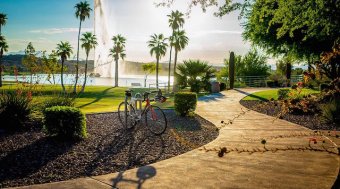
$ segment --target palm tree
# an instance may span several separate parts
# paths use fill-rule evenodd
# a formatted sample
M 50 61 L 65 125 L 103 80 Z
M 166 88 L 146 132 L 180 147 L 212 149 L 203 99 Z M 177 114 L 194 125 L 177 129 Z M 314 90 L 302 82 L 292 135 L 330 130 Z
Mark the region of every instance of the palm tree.
M 58 45 L 57 43 L 57 55 L 61 57 L 61 64 L 62 62 L 61 70 L 61 83 L 63 91 L 64 93 L 65 91 L 65 87 L 63 82 L 63 78 L 64 64 L 65 60 L 70 57 L 72 53 L 73 53 L 72 48 L 69 42 L 65 42 L 61 41 Z
M 175 51 L 174 68 L 174 75 L 176 75 L 176 70 L 177 62 L 178 52 L 182 51 L 188 44 L 189 40 L 187 36 L 186 37 L 186 32 L 183 30 L 179 31 L 176 31 L 173 36 L 172 43 L 173 48 L 174 46 Z M 176 89 L 176 78 L 173 79 L 175 79 L 174 81 L 173 90 L 175 93 Z
M 110 49 L 110 53 L 109 55 L 113 57 L 115 61 L 115 87 L 118 87 L 118 61 L 120 57 L 123 61 L 126 56 L 125 51 L 125 47 L 126 37 L 125 39 L 122 35 L 118 34 L 117 36 L 113 36 L 112 41 L 113 39 L 114 44 L 113 48 Z
M 77 19 L 78 17 L 80 21 L 79 28 L 78 37 L 77 54 L 76 72 L 76 79 L 74 87 L 74 91 L 72 92 L 76 93 L 76 88 L 78 80 L 79 74 L 78 76 L 79 70 L 79 50 L 80 46 L 79 42 L 80 40 L 81 26 L 83 21 L 85 21 L 86 17 L 88 18 L 90 17 L 90 13 L 92 10 L 90 7 L 90 5 L 86 0 L 75 5 L 76 12 L 75 15 Z
M 170 83 L 171 69 L 172 51 L 173 46 L 172 43 L 173 37 L 176 30 L 177 32 L 179 28 L 183 27 L 185 21 L 183 17 L 185 15 L 177 10 L 175 11 L 171 11 L 173 12 L 169 15 L 167 15 L 169 18 L 169 28 L 170 26 L 172 30 L 172 34 L 170 38 L 170 54 L 169 63 L 168 80 L 168 92 L 170 89 Z
M 0 13 L 0 37 L 2 34 L 1 30 L 2 31 L 1 29 L 3 25 L 4 26 L 7 22 L 7 15 L 3 13 Z
M 2 59 L 4 52 L 7 52 L 8 50 L 8 45 L 4 37 L 0 35 L 0 87 L 2 87 Z
M 158 90 L 158 84 L 159 66 L 159 62 L 161 58 L 161 57 L 165 56 L 168 44 L 165 42 L 167 39 L 163 37 L 165 36 L 162 34 L 155 34 L 151 36 L 151 40 L 149 41 L 148 42 L 148 46 L 150 49 L 150 53 L 152 57 L 154 53 L 156 57 L 156 87 Z
M 213 77 L 213 74 L 215 70 L 206 62 L 198 60 L 187 60 L 189 61 L 184 61 L 184 64 L 182 64 L 178 65 L 177 70 L 178 68 L 179 73 L 175 76 L 178 81 L 177 85 L 179 85 L 183 88 L 189 85 L 192 92 L 194 92 L 198 93 L 201 89 L 201 88 L 205 88 L 211 83 L 207 82 Z
M 90 50 L 95 48 L 95 47 L 98 43 L 97 44 L 97 39 L 95 35 L 90 32 L 87 32 L 83 34 L 83 38 L 81 38 L 82 43 L 81 47 L 85 49 L 86 54 L 85 71 L 85 77 L 82 89 L 81 88 L 81 92 L 84 92 L 85 87 L 87 79 L 87 75 L 88 59 L 89 54 Z

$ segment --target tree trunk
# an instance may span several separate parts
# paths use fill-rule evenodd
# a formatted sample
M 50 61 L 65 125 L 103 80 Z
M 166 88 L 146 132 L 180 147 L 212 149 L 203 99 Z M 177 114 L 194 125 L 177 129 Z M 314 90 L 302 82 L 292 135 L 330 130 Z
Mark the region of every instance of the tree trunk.
M 158 82 L 159 68 L 159 57 L 157 57 L 156 60 L 156 86 L 157 90 L 159 87 Z
M 235 73 L 235 56 L 234 52 L 232 52 L 230 53 L 229 68 L 229 83 L 230 81 L 229 85 L 230 89 L 234 89 Z
M 63 75 L 64 65 L 64 61 L 62 58 L 62 62 L 61 73 L 61 83 L 63 92 L 65 92 L 65 88 L 63 80 Z
M 0 87 L 2 87 L 2 57 L 0 57 Z
M 177 92 L 178 90 L 177 81 L 175 77 L 175 76 L 177 73 L 176 68 L 177 70 L 177 61 L 178 51 L 175 47 L 175 51 L 174 66 L 174 71 L 173 69 L 174 73 L 174 77 L 173 88 L 173 92 Z
M 168 93 L 170 90 L 170 85 L 171 71 L 171 66 L 172 52 L 172 46 L 170 46 L 170 56 L 169 63 L 168 78 Z
M 81 19 L 80 21 L 79 27 L 78 38 L 77 52 L 77 56 L 76 69 L 76 73 L 75 80 L 76 78 L 75 83 L 73 93 L 76 93 L 76 89 L 79 75 L 78 76 L 79 72 L 79 57 L 80 41 L 81 25 L 82 21 L 81 23 Z
M 115 62 L 115 87 L 118 87 L 118 59 L 116 59 Z
M 55 86 L 55 77 L 54 73 L 52 73 L 53 83 Z
M 86 55 L 85 68 L 85 76 L 83 85 L 81 91 L 81 93 L 83 93 L 86 85 L 87 79 L 87 70 L 88 64 L 87 66 L 88 60 L 88 54 Z
M 290 62 L 287 62 L 286 67 L 286 73 L 287 83 L 287 87 L 290 87 L 290 83 L 291 77 L 292 66 Z

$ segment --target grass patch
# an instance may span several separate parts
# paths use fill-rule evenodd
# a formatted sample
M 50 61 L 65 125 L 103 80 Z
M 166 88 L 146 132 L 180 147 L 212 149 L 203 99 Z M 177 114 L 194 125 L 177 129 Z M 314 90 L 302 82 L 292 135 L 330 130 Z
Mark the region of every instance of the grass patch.
M 118 110 L 118 106 L 124 99 L 125 91 L 129 88 L 123 87 L 117 87 L 117 88 L 106 86 L 87 86 L 84 93 L 78 95 L 75 101 L 75 106 L 81 109 L 85 113 L 111 112 Z M 43 102 L 47 99 L 56 97 L 57 95 L 61 94 L 61 85 L 34 85 L 32 89 L 34 91 L 33 95 L 33 99 L 35 103 Z M 18 85 L 5 84 L 0 90 L 5 92 L 10 91 L 14 91 L 18 89 L 18 88 L 26 90 L 30 89 L 29 85 Z M 170 95 L 165 103 L 154 103 L 158 106 L 165 109 L 173 109 L 173 95 Z M 133 94 L 138 93 L 136 92 L 142 93 L 149 89 L 139 88 L 133 88 Z M 65 86 L 68 92 L 72 91 L 72 86 Z
M 250 94 L 241 100 L 254 100 L 267 101 L 271 99 L 272 97 L 274 100 L 278 100 L 278 93 L 277 95 L 278 89 L 271 89 L 273 90 L 269 90 L 257 92 Z M 311 89 L 302 89 L 302 93 L 301 91 L 300 95 L 303 96 L 310 94 L 315 94 L 320 93 L 320 91 Z

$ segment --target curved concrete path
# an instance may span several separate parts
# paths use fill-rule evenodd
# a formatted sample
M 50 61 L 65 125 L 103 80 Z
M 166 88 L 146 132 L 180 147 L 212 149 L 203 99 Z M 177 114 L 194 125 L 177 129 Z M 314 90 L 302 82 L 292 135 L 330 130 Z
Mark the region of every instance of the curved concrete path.
M 331 188 L 339 171 L 339 156 L 325 152 L 288 150 L 288 151 L 267 152 L 243 153 L 232 152 L 228 153 L 222 158 L 218 157 L 216 151 L 205 152 L 202 147 L 176 157 L 146 166 L 122 172 L 99 176 L 83 178 L 62 182 L 24 187 L 37 189 L 56 188 L 163 188 L 262 188 Z M 275 120 L 271 117 L 253 111 L 249 111 L 221 129 L 218 138 L 204 147 L 208 149 L 218 149 L 223 146 L 229 149 L 241 149 L 245 150 L 262 149 L 261 138 L 267 138 L 267 149 L 294 147 L 308 147 L 308 137 L 301 135 L 311 133 L 311 131 L 298 125 L 282 120 Z M 197 109 L 197 113 L 217 126 L 221 126 L 221 120 L 228 121 L 241 113 L 245 108 L 238 103 L 245 95 L 261 89 L 243 89 L 224 92 L 220 95 L 213 95 L 200 99 Z M 332 144 L 327 139 L 325 146 Z M 290 137 L 275 138 L 280 135 Z M 295 137 L 292 135 L 300 135 Z

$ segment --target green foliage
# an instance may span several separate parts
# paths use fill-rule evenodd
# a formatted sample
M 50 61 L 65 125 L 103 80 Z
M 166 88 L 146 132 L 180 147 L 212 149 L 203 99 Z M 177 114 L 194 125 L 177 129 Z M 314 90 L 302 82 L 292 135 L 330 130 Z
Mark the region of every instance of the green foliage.
M 245 30 L 244 37 L 255 45 L 262 47 L 270 53 L 277 54 L 284 54 L 291 53 L 300 58 L 313 56 L 319 56 L 321 52 L 330 50 L 334 41 L 340 36 L 340 26 L 338 21 L 340 13 L 340 1 L 331 1 L 319 0 L 302 2 L 294 0 L 270 0 L 266 1 L 260 0 L 255 0 L 250 3 L 247 1 L 247 8 L 245 10 L 246 20 L 244 26 Z
M 334 99 L 328 103 L 325 104 L 321 106 L 322 118 L 324 122 L 329 123 L 335 123 L 337 126 L 338 128 L 340 125 L 340 100 L 339 98 L 335 98 L 337 99 Z
M 31 100 L 29 96 L 21 93 L 22 92 L 13 93 L 15 92 L 9 92 L 1 95 L 0 96 L 0 118 L 1 122 L 0 127 L 5 129 L 15 131 L 23 127 L 25 123 L 29 118 L 32 109 L 31 108 L 30 104 Z
M 278 93 L 278 99 L 280 100 L 287 99 L 289 96 L 290 89 L 279 89 L 277 93 Z
M 63 95 L 59 96 L 49 99 L 44 102 L 44 107 L 43 109 L 49 108 L 55 106 L 63 106 L 74 107 L 75 103 L 75 98 L 73 98 L 67 95 Z
M 64 138 L 73 139 L 78 139 L 87 138 L 86 121 L 85 115 L 77 108 L 64 106 L 55 106 L 50 108 L 45 109 L 44 114 L 44 127 L 47 133 L 51 136 L 64 137 Z
M 179 85 L 183 88 L 183 86 L 190 86 L 190 91 L 198 93 L 201 89 L 209 89 L 210 85 L 210 79 L 213 77 L 213 73 L 216 71 L 211 67 L 213 66 L 209 66 L 207 62 L 205 62 L 198 60 L 190 60 L 188 61 L 184 61 L 184 64 L 179 65 L 177 66 L 178 72 L 175 76 L 177 80 Z
M 234 62 L 235 60 L 235 76 L 268 76 L 269 74 L 270 68 L 267 64 L 267 57 L 264 56 L 260 54 L 257 50 L 254 49 L 250 51 L 245 55 L 243 57 L 239 55 L 235 55 Z M 217 75 L 218 79 L 226 78 L 229 77 L 229 60 L 225 60 L 225 68 L 222 69 Z
M 174 105 L 176 113 L 177 113 L 182 116 L 186 116 L 187 115 L 191 112 L 195 111 L 197 103 L 197 95 L 196 93 L 186 92 L 178 92 L 180 93 L 176 93 L 174 99 Z

